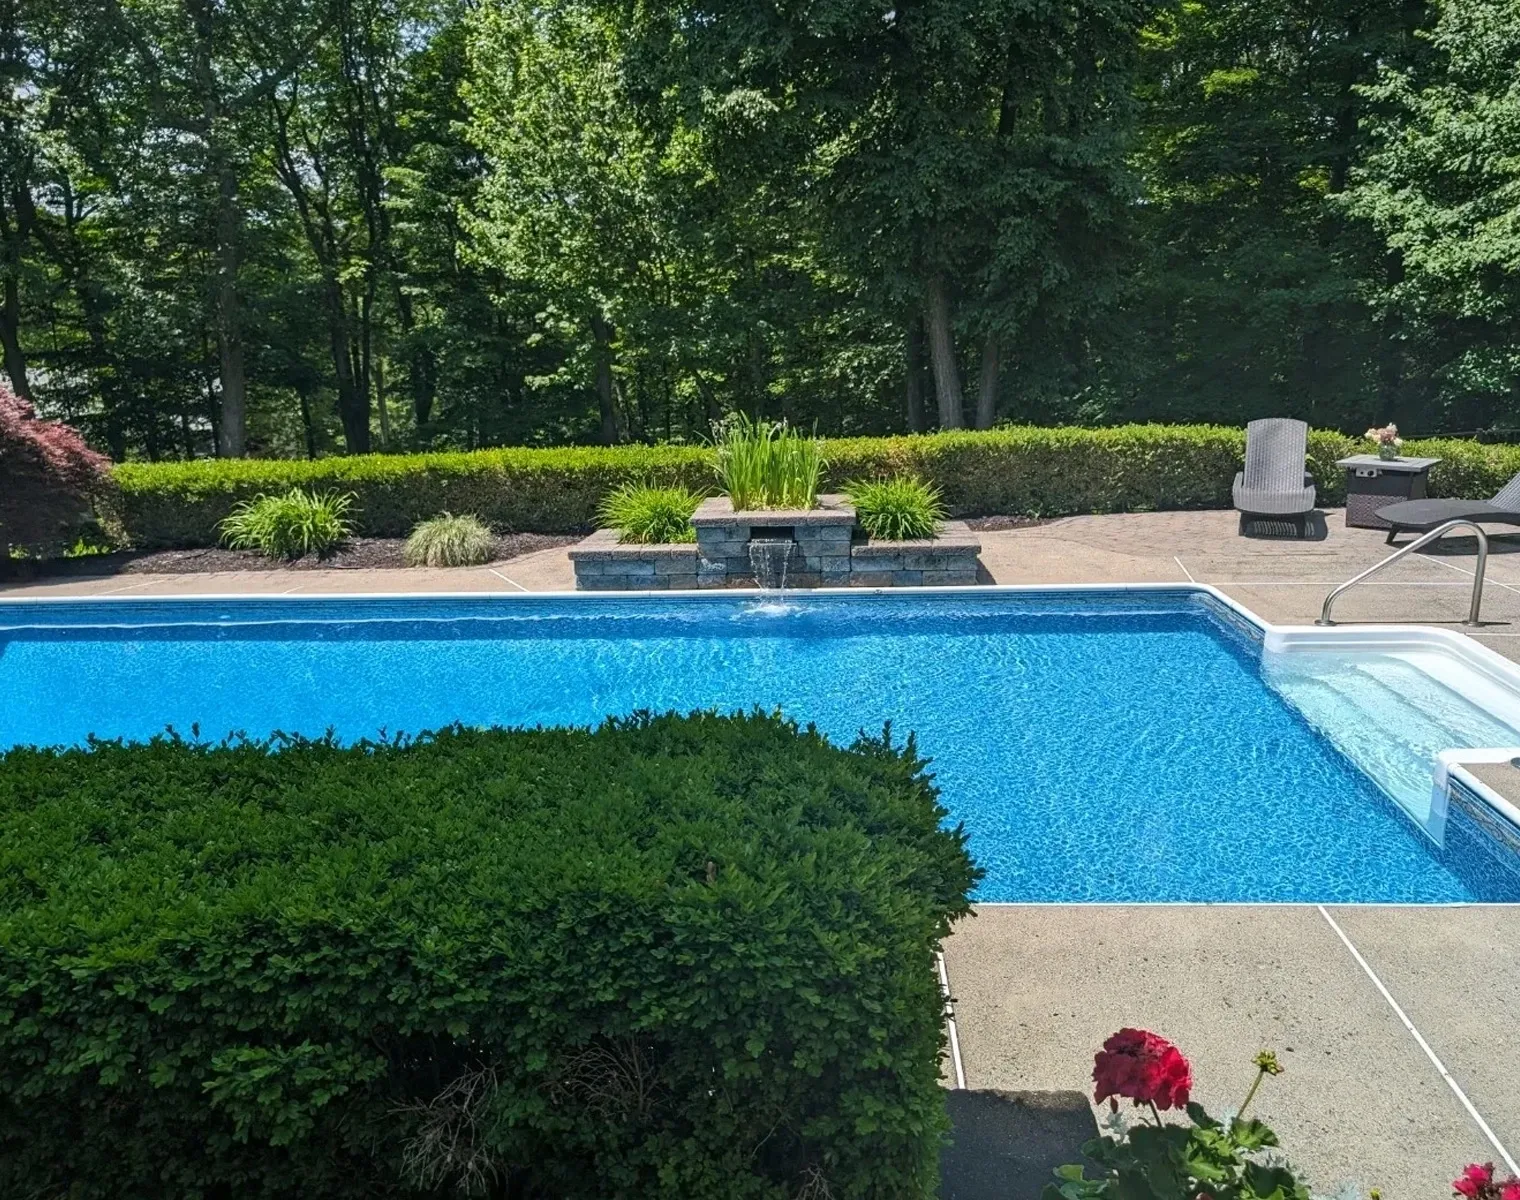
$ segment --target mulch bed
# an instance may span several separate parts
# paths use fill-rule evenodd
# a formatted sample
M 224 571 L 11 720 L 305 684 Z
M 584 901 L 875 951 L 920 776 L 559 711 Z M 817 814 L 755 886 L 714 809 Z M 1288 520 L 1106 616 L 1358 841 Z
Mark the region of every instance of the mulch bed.
M 10 579 L 131 574 L 189 574 L 232 571 L 380 569 L 403 568 L 402 549 L 404 538 L 353 538 L 328 559 L 308 557 L 292 561 L 268 559 L 254 552 L 214 548 L 203 548 L 136 552 L 128 551 L 75 558 L 11 562 Z M 582 539 L 578 536 L 520 533 L 497 536 L 492 562 L 502 562 L 537 551 L 572 544 Z M 966 520 L 973 531 L 999 531 L 1030 527 L 1046 523 L 1042 518 L 1015 516 L 989 516 Z
M 129 552 L 15 564 L 22 577 L 43 577 L 136 574 L 187 574 L 236 571 L 403 568 L 402 549 L 404 538 L 353 538 L 338 551 L 324 560 L 310 556 L 293 561 L 268 559 L 254 552 L 214 548 Z M 497 536 L 492 562 L 507 561 L 523 555 L 576 542 L 579 537 L 522 533 Z
M 1001 531 L 1032 527 L 1048 523 L 1048 519 L 1044 518 L 1021 516 L 989 516 L 977 518 L 969 518 L 966 523 L 972 531 Z

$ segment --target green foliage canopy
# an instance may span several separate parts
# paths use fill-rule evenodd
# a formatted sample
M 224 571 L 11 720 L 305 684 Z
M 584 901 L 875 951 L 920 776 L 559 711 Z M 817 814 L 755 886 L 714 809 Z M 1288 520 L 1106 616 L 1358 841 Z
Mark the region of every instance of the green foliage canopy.
M 1351 432 L 1393 419 L 1411 433 L 1514 427 L 1514 5 L 1500 0 L 1187 0 L 1166 6 L 1145 0 L 934 0 L 886 9 L 837 0 L 800 7 L 748 0 L 467 4 L 460 0 L 141 0 L 105 5 L 18 0 L 0 50 L 11 88 L 0 105 L 0 363 L 18 395 L 79 425 L 114 458 L 291 457 L 594 442 L 698 442 L 733 411 L 846 437 L 1013 423 L 1225 422 L 1278 413 Z
M 1492 395 L 1512 409 L 1520 398 L 1520 157 L 1520 4 L 1512 0 L 1447 0 L 1428 39 L 1436 57 L 1421 70 L 1390 66 L 1362 90 L 1375 109 L 1366 126 L 1374 141 L 1344 200 L 1346 210 L 1371 222 L 1399 257 L 1403 270 L 1386 291 L 1386 302 L 1448 332 L 1452 355 L 1442 366 L 1454 386 L 1463 392 Z

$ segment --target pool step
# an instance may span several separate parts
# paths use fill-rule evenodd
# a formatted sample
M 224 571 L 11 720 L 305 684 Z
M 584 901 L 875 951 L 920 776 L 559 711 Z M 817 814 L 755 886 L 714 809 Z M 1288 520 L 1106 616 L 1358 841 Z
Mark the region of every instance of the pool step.
M 1437 756 L 1443 750 L 1514 744 L 1520 737 L 1520 711 L 1514 712 L 1515 725 L 1454 689 L 1425 663 L 1385 654 L 1337 655 L 1299 653 L 1269 659 L 1264 668 L 1269 683 L 1325 736 L 1364 771 L 1431 836 L 1440 841 L 1444 830 L 1445 805 L 1433 799 L 1433 782 Z

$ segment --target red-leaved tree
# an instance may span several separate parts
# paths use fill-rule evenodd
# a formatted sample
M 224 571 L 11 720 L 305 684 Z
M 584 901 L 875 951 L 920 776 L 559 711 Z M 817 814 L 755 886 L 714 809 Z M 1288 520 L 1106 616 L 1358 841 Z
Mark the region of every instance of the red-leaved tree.
M 56 546 L 73 536 L 87 520 L 92 502 L 109 485 L 109 459 L 88 447 L 80 433 L 64 423 L 40 419 L 32 405 L 16 396 L 9 388 L 0 384 L 0 554 L 8 544 L 44 549 Z

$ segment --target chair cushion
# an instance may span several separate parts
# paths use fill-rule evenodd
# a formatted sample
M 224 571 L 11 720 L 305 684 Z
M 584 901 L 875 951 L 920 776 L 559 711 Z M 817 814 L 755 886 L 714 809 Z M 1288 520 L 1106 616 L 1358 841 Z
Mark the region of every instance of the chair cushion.
M 1498 508 L 1485 501 L 1454 499 L 1421 499 L 1393 503 L 1376 510 L 1376 516 L 1394 525 L 1410 529 L 1429 529 L 1450 520 L 1466 518 L 1479 520 L 1520 524 L 1520 512 Z

